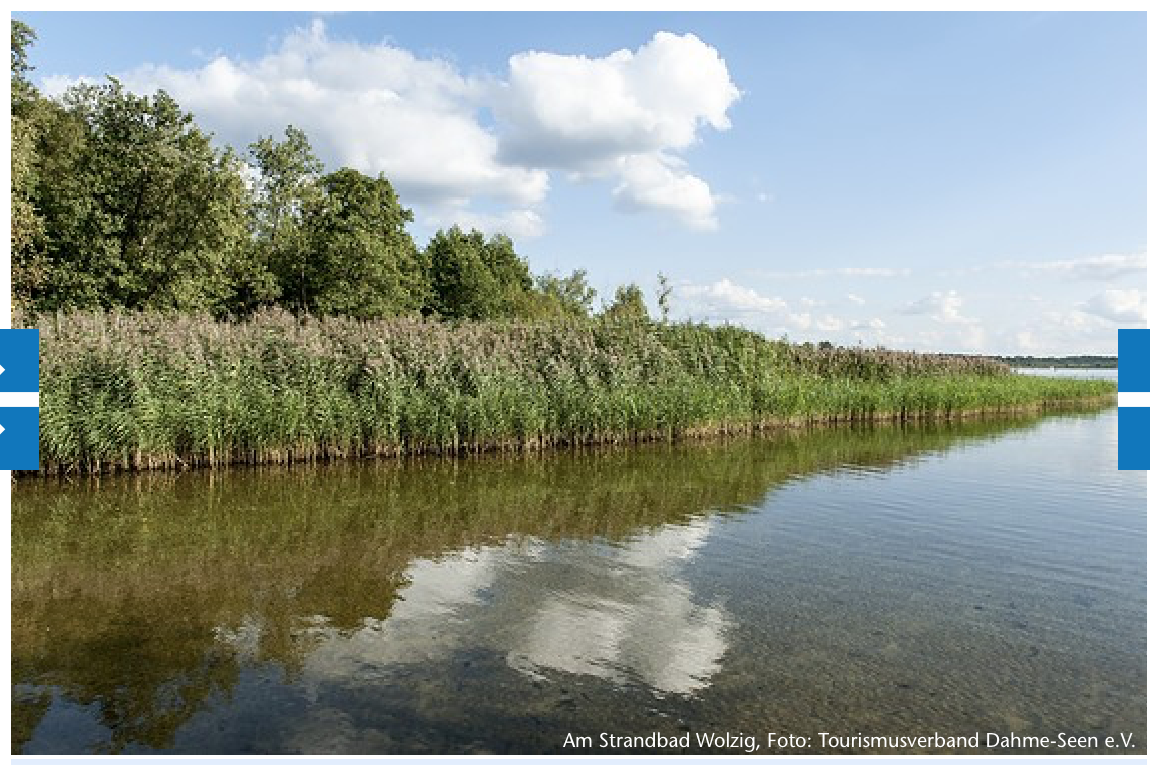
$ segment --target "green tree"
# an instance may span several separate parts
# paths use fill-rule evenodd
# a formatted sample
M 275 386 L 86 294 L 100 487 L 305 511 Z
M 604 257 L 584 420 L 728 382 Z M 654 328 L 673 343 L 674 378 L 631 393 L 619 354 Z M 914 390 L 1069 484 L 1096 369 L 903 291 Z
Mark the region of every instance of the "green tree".
M 40 96 L 28 77 L 28 73 L 33 69 L 29 59 L 28 50 L 36 39 L 35 31 L 24 22 L 15 19 L 11 21 L 11 99 L 14 116 Z
M 310 247 L 303 223 L 304 210 L 316 204 L 322 195 L 319 179 L 324 167 L 315 155 L 304 132 L 289 124 L 282 142 L 266 136 L 249 145 L 249 154 L 255 174 L 250 225 L 252 237 L 246 260 L 236 284 L 238 296 L 233 305 L 244 310 L 280 299 L 286 288 L 297 294 L 293 301 L 299 306 L 299 294 L 306 290 L 307 259 Z
M 82 249 L 88 238 L 84 225 L 93 207 L 90 182 L 82 172 L 88 142 L 86 126 L 82 119 L 55 102 L 45 100 L 39 105 L 34 118 L 34 151 L 28 189 L 28 197 L 39 223 L 39 233 L 25 256 L 18 258 L 14 250 L 14 291 L 27 301 L 29 307 L 51 310 L 67 307 L 92 308 L 106 306 L 94 277 L 100 271 L 91 253 Z
M 23 22 L 11 20 L 11 274 L 14 308 L 30 308 L 35 296 L 41 291 L 46 273 L 43 255 L 44 222 L 33 203 L 38 182 L 37 168 L 39 160 L 38 145 L 40 133 L 37 106 L 43 100 L 26 76 L 31 69 L 28 58 L 28 50 L 35 38 L 35 33 Z
M 46 122 L 41 144 L 42 169 L 36 197 L 48 237 L 48 290 L 38 302 L 46 307 L 121 307 L 133 309 L 219 309 L 230 296 L 228 265 L 246 238 L 247 195 L 237 157 L 229 150 L 219 152 L 169 95 L 161 90 L 151 97 L 133 95 L 113 78 L 107 84 L 77 86 L 65 93 L 63 103 Z
M 456 226 L 445 232 L 441 230 L 432 237 L 426 250 L 430 279 L 430 296 L 425 311 L 445 318 L 478 320 L 521 316 L 530 309 L 533 283 L 526 260 L 517 255 L 511 240 L 502 234 L 488 240 L 477 230 L 466 233 Z
M 587 282 L 587 273 L 585 269 L 578 269 L 565 277 L 549 273 L 544 273 L 535 279 L 535 302 L 532 317 L 551 318 L 585 318 L 590 316 L 596 292 Z
M 617 321 L 649 321 L 650 319 L 642 291 L 636 284 L 617 287 L 614 298 L 602 311 L 602 316 L 606 319 Z
M 525 317 L 530 308 L 530 297 L 534 283 L 527 260 L 516 253 L 512 240 L 504 234 L 495 234 L 484 243 L 482 255 L 485 265 L 488 269 L 499 291 L 496 308 L 492 317 L 504 318 Z
M 402 207 L 392 186 L 383 175 L 372 178 L 348 167 L 319 179 L 320 197 L 304 205 L 303 228 L 309 240 L 298 278 L 285 279 L 285 301 L 299 312 L 323 315 L 347 315 L 366 318 L 420 312 L 427 296 L 427 274 L 423 258 L 405 227 L 413 219 L 412 212 Z
M 14 307 L 26 309 L 32 306 L 34 298 L 41 293 L 46 274 L 45 262 L 41 252 L 44 235 L 43 220 L 33 204 L 38 177 L 36 173 L 38 128 L 28 119 L 13 115 L 11 119 L 11 275 Z

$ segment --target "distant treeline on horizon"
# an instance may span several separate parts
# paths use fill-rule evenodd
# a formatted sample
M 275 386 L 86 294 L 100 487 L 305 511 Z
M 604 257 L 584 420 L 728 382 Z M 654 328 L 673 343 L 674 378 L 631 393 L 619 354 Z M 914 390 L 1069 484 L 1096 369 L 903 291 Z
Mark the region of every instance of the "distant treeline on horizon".
M 1000 356 L 999 359 L 1016 368 L 1042 368 L 1047 367 L 1070 368 L 1117 369 L 1119 365 L 1117 356 L 1088 355 L 1078 355 L 1074 356 L 1043 357 L 1025 356 Z

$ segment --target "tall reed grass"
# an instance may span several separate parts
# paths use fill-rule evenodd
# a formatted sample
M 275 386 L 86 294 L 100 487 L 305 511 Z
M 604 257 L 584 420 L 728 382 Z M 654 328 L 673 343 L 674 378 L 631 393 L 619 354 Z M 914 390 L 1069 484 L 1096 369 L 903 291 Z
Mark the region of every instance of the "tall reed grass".
M 936 417 L 1046 405 L 1111 394 L 1114 386 L 1105 382 L 1021 377 L 996 360 L 850 348 L 825 348 L 774 341 L 736 327 L 596 321 L 533 323 L 447 323 L 402 319 L 365 322 L 338 318 L 299 321 L 287 313 L 268 310 L 243 323 L 221 323 L 206 317 L 147 314 L 80 313 L 49 315 L 24 324 L 41 330 L 41 472 L 162 468 L 545 447 L 742 432 L 778 425 Z

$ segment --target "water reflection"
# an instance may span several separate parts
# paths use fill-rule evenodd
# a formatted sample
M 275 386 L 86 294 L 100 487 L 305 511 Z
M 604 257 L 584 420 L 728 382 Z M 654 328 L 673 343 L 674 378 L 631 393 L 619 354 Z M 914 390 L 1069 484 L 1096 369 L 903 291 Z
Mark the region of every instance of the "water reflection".
M 584 548 L 562 553 L 549 573 L 571 581 L 559 596 L 550 596 L 531 607 L 525 630 L 507 645 L 509 663 L 530 674 L 539 667 L 595 676 L 623 684 L 636 679 L 660 692 L 689 693 L 706 685 L 727 648 L 724 637 L 729 618 L 721 604 L 702 605 L 693 601 L 690 586 L 679 578 L 680 568 L 706 540 L 710 525 L 703 521 L 684 526 L 666 527 L 647 534 L 629 546 L 590 558 Z M 542 587 L 529 571 L 519 582 L 525 593 Z
M 740 628 L 757 627 L 699 579 L 722 575 L 697 568 L 719 525 L 763 501 L 779 485 L 823 471 L 861 478 L 1038 424 L 1017 419 L 960 426 L 835 430 L 720 443 L 456 461 L 436 460 L 114 478 L 76 483 L 21 481 L 13 493 L 13 742 L 17 752 L 546 751 L 556 746 L 553 731 L 580 719 L 648 725 L 652 711 L 680 719 L 711 690 L 727 665 L 754 662 L 733 640 Z
M 1083 368 L 1061 367 L 1032 367 L 1030 368 L 1015 368 L 1014 371 L 1019 374 L 1032 376 L 1068 378 L 1093 380 L 1098 379 L 1118 382 L 1118 368 Z
M 575 542 L 549 547 L 538 541 L 510 540 L 506 545 L 457 551 L 434 561 L 414 560 L 406 572 L 408 583 L 386 620 L 369 619 L 355 632 L 339 638 L 319 622 L 311 632 L 323 636 L 302 664 L 302 682 L 359 681 L 365 677 L 386 675 L 393 666 L 446 659 L 462 649 L 485 650 L 505 656 L 507 665 L 535 680 L 544 677 L 543 668 L 590 675 L 622 684 L 638 681 L 664 692 L 688 693 L 705 685 L 726 648 L 722 635 L 728 619 L 721 606 L 695 604 L 689 587 L 678 578 L 679 567 L 705 539 L 709 527 L 702 521 L 691 525 L 660 527 L 624 546 L 602 546 L 592 542 Z

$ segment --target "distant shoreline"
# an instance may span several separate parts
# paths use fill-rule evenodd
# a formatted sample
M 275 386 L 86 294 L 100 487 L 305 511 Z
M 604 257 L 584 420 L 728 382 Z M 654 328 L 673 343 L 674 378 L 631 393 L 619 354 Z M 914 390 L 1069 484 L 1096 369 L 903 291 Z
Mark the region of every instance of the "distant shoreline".
M 1083 355 L 1081 356 L 1047 357 L 1015 356 L 999 356 L 998 359 L 1015 368 L 1063 368 L 1086 369 L 1118 369 L 1118 356 L 1093 356 Z

